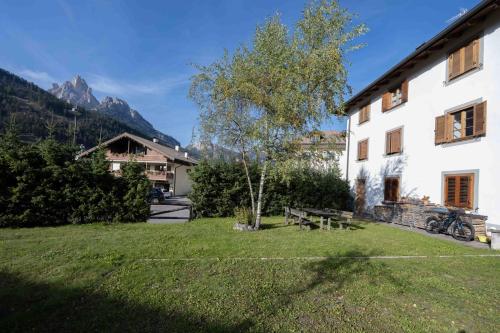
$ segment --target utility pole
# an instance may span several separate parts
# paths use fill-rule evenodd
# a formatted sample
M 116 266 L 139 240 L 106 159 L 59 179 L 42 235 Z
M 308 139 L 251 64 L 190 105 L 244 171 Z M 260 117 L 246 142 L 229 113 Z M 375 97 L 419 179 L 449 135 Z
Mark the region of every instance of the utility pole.
M 76 107 L 74 107 L 70 110 L 74 113 L 74 122 L 73 139 L 73 145 L 77 144 L 76 143 L 76 128 L 77 124 L 76 115 Z

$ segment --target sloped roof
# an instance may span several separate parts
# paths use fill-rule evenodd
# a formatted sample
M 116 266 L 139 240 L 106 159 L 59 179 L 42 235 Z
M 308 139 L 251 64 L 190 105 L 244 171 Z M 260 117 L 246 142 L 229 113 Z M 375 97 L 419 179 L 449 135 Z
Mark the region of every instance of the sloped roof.
M 315 144 L 324 145 L 330 144 L 334 144 L 340 148 L 344 148 L 346 143 L 346 139 L 345 132 L 341 132 L 332 130 L 325 130 L 317 132 L 317 136 L 319 136 L 319 142 L 317 143 L 314 142 L 314 135 L 302 138 L 301 145 L 306 146 Z
M 147 139 L 125 132 L 113 138 L 102 143 L 101 146 L 106 146 L 123 138 L 128 138 L 137 142 L 144 146 L 149 148 L 158 152 L 166 157 L 171 160 L 178 161 L 189 164 L 196 164 L 199 162 L 195 159 L 190 157 L 185 157 L 183 151 L 178 151 L 170 147 L 159 144 Z M 99 148 L 99 146 L 96 146 L 79 154 L 77 158 L 83 157 L 93 152 Z
M 466 29 L 483 21 L 488 14 L 500 7 L 500 0 L 484 0 L 448 26 L 434 37 L 416 48 L 416 50 L 409 55 L 351 98 L 346 103 L 346 112 L 348 113 L 359 103 L 364 103 L 375 94 L 384 86 L 390 83 L 390 81 L 400 77 L 403 72 L 414 67 L 417 62 L 428 58 L 429 54 L 435 51 L 443 49 L 446 43 L 451 40 L 460 37 Z

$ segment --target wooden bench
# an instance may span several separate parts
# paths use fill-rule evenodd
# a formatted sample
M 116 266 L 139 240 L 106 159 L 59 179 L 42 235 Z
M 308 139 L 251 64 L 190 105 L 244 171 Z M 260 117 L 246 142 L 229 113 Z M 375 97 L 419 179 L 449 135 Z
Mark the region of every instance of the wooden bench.
M 334 219 L 338 221 L 340 229 L 344 229 L 344 224 L 348 227 L 350 227 L 352 222 L 353 216 L 353 212 L 344 211 L 331 209 L 326 210 L 331 213 L 334 213 L 335 215 Z
M 294 222 L 299 224 L 301 230 L 304 226 L 306 226 L 311 227 L 309 226 L 313 223 L 307 217 L 307 213 L 298 209 L 287 207 L 285 207 L 285 224 L 288 225 L 289 223 L 289 217 L 290 219 L 291 217 Z

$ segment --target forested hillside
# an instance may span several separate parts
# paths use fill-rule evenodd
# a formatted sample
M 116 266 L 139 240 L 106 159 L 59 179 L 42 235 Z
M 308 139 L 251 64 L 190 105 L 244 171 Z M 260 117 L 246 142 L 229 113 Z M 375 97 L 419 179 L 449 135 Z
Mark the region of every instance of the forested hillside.
M 4 131 L 7 126 L 15 126 L 21 137 L 26 141 L 34 141 L 48 137 L 50 133 L 60 142 L 69 142 L 73 140 L 75 113 L 77 126 L 76 135 L 76 144 L 82 144 L 87 148 L 94 146 L 98 143 L 100 136 L 104 141 L 125 131 L 144 136 L 143 134 L 114 119 L 95 111 L 88 111 L 82 108 L 77 108 L 76 112 L 72 112 L 73 105 L 60 100 L 46 91 L 33 84 L 7 71 L 0 69 L 0 133 Z

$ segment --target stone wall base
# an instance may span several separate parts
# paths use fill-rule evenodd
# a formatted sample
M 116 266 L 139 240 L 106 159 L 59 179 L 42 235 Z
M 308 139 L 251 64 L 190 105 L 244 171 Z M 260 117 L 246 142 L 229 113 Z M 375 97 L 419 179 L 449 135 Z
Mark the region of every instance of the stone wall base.
M 427 205 L 410 203 L 396 203 L 394 204 L 380 205 L 374 206 L 373 214 L 375 219 L 381 221 L 425 229 L 426 219 L 437 214 L 433 212 L 429 212 L 429 210 L 437 206 L 431 204 Z M 485 236 L 486 232 L 485 223 L 487 219 L 487 216 L 467 214 L 464 219 L 472 223 L 475 229 L 475 236 Z

